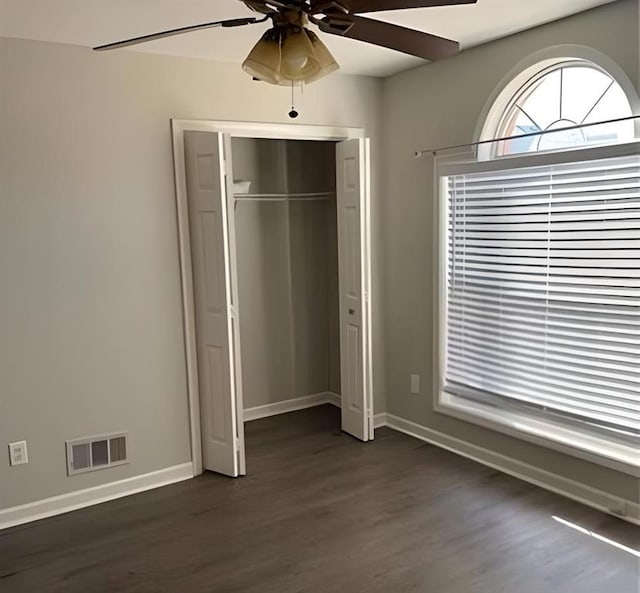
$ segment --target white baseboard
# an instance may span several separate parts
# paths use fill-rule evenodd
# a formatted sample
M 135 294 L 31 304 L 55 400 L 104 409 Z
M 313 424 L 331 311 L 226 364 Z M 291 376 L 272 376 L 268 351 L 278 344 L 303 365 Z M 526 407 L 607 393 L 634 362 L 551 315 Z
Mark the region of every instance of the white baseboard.
M 330 404 L 341 409 L 341 396 L 331 392 L 325 392 L 283 401 L 272 404 L 250 408 L 244 410 L 244 420 L 248 421 L 321 405 L 326 404 Z M 387 413 L 381 413 L 374 416 L 374 428 L 378 428 L 387 425 Z
M 244 420 L 245 422 L 299 410 L 326 404 L 331 404 L 340 407 L 340 396 L 329 392 L 322 392 L 320 393 L 304 396 L 260 406 L 244 409 Z
M 337 394 L 331 392 L 327 392 L 326 394 L 327 398 L 327 403 L 329 403 L 335 406 L 336 407 L 341 408 L 341 396 Z
M 385 413 L 374 414 L 374 429 L 382 427 L 387 425 L 387 414 Z M 329 399 L 328 403 L 330 403 L 336 407 L 341 408 L 341 396 L 333 393 L 328 393 Z
M 388 418 L 386 413 L 380 413 L 374 415 L 374 429 L 380 428 L 388 425 Z
M 72 511 L 141 492 L 193 478 L 193 464 L 189 462 L 138 476 L 37 501 L 22 505 L 0 510 L 0 530 Z
M 374 426 L 378 428 L 385 426 L 471 459 L 482 464 L 635 524 L 640 526 L 640 504 L 618 498 L 602 491 L 583 484 L 452 437 L 388 413 L 382 413 L 375 416 Z M 146 474 L 21 505 L 0 510 L 0 530 L 57 515 L 193 478 L 193 465 L 189 462 Z M 245 421 L 248 413 L 255 419 L 329 403 L 339 407 L 340 399 L 336 394 L 322 393 L 245 410 Z
M 321 405 L 326 404 L 330 404 L 341 409 L 341 396 L 330 391 L 321 393 L 305 396 L 271 404 L 250 408 L 244 410 L 244 420 L 248 421 Z M 374 416 L 374 428 L 379 428 L 387 425 L 387 413 L 379 413 Z
M 556 474 L 542 470 L 536 467 L 484 448 L 480 447 L 390 414 L 380 414 L 380 421 L 385 420 L 383 425 L 473 460 L 479 463 L 574 500 L 637 525 L 640 525 L 640 504 L 613 496 L 605 492 Z
M 386 426 L 387 424 L 387 414 L 385 413 L 374 414 L 374 429 Z M 341 396 L 333 393 L 328 393 L 329 399 L 328 403 L 330 403 L 336 407 L 341 408 Z

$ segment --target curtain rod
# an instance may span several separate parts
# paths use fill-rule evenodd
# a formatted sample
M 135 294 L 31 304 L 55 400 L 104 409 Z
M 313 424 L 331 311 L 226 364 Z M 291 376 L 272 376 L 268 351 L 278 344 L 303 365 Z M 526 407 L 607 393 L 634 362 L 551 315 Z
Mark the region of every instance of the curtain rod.
M 439 152 L 461 148 L 474 147 L 486 144 L 519 139 L 543 135 L 549 133 L 556 133 L 564 131 L 568 131 L 612 123 L 624 122 L 640 118 L 640 115 L 634 115 L 625 117 L 578 125 L 565 127 L 552 130 L 547 130 L 506 137 L 478 141 L 470 143 L 416 151 L 414 155 L 416 159 L 428 153 L 435 155 Z

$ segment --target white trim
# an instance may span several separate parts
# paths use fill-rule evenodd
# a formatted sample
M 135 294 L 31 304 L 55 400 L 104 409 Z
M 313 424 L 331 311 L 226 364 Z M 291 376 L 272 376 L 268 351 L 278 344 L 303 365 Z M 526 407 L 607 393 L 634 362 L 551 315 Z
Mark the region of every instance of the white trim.
M 638 449 L 634 446 L 604 438 L 594 431 L 589 431 L 543 418 L 537 418 L 527 413 L 500 409 L 498 414 L 495 408 L 469 401 L 440 389 L 440 396 L 433 407 L 437 412 L 551 449 L 598 464 L 635 477 L 640 477 L 640 467 L 638 463 Z
M 634 524 L 640 525 L 640 504 L 620 498 L 557 474 L 552 473 L 512 458 L 469 443 L 391 414 L 386 414 L 386 426 L 393 429 L 475 461 L 479 463 L 533 484 Z
M 340 408 L 340 396 L 329 392 L 320 392 L 320 393 L 303 396 L 250 408 L 245 408 L 243 417 L 245 422 L 272 416 L 288 413 L 294 411 L 310 408 L 326 404 L 331 404 Z
M 374 416 L 374 429 L 376 429 L 384 427 L 389 425 L 389 420 L 388 416 L 390 416 L 386 413 L 379 413 Z
M 373 298 L 372 273 L 371 219 L 371 172 L 370 168 L 371 160 L 370 139 L 365 139 L 364 145 L 365 153 L 363 172 L 365 181 L 364 199 L 361 198 L 361 204 L 364 209 L 364 230 L 363 245 L 364 249 L 363 260 L 363 288 L 365 292 L 364 297 L 364 317 L 365 321 L 364 328 L 364 336 L 365 342 L 364 355 L 366 360 L 365 369 L 366 398 L 368 422 L 368 440 L 375 440 L 375 416 L 373 374 L 373 309 L 372 302 Z
M 341 395 L 330 392 L 325 393 L 326 400 L 320 403 L 327 403 L 332 405 L 338 408 L 341 408 Z M 387 415 L 384 411 L 383 413 L 374 414 L 373 421 L 373 428 L 375 429 L 387 426 Z M 322 405 L 320 404 L 312 404 L 315 405 Z M 289 401 L 295 401 L 294 399 Z
M 341 396 L 330 391 L 321 393 L 305 396 L 271 404 L 244 409 L 244 420 L 245 422 L 298 410 L 319 406 L 319 405 L 330 404 L 341 409 Z M 387 426 L 387 413 L 379 413 L 373 416 L 373 428 L 375 429 Z
M 290 140 L 294 139 L 313 140 L 340 141 L 353 138 L 365 138 L 365 133 L 363 128 L 315 125 L 283 124 L 271 123 L 212 120 L 171 119 L 172 129 L 175 138 L 176 132 L 195 131 L 205 131 L 229 134 L 234 137 L 285 139 Z
M 327 392 L 327 402 L 336 407 L 341 408 L 341 395 L 331 392 Z
M 199 390 L 197 367 L 197 348 L 195 330 L 195 305 L 193 285 L 193 275 L 190 245 L 191 241 L 190 236 L 186 182 L 186 171 L 184 159 L 184 132 L 190 128 L 178 121 L 171 120 L 174 166 L 174 178 L 176 194 L 177 224 L 179 247 L 185 350 L 185 362 L 187 374 L 187 385 L 190 429 L 191 451 L 194 472 L 197 476 L 203 472 Z
M 48 498 L 18 506 L 0 510 L 0 530 L 76 510 L 171 484 L 190 479 L 194 477 L 193 464 L 189 462 L 145 474 L 81 490 Z
M 354 138 L 366 138 L 365 130 L 361 128 L 334 126 L 326 126 L 209 120 L 172 119 L 171 123 L 176 201 L 178 241 L 179 246 L 186 370 L 189 412 L 191 451 L 195 476 L 203 473 L 200 414 L 199 389 L 198 383 L 193 281 L 184 153 L 184 132 L 189 131 L 205 131 L 229 134 L 234 137 L 241 137 L 341 141 Z

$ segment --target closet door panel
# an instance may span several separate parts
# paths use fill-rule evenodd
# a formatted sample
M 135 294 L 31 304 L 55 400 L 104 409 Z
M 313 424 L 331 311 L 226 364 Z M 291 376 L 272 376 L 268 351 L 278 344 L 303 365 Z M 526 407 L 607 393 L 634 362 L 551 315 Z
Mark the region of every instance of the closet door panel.
M 226 183 L 223 159 L 224 139 L 220 134 L 207 132 L 186 132 L 184 138 L 195 310 L 199 394 L 201 406 L 201 421 L 204 468 L 231 476 L 236 476 L 243 472 L 244 461 L 243 434 L 239 429 L 237 404 L 241 399 L 241 386 L 238 381 L 240 360 L 236 348 L 233 294 L 232 256 L 233 252 L 229 230 Z
M 338 143 L 336 151 L 337 186 L 337 215 L 339 263 L 341 359 L 342 429 L 360 440 L 366 441 L 373 438 L 373 414 L 371 374 L 370 316 L 369 299 L 370 289 L 368 221 L 368 141 L 355 139 Z

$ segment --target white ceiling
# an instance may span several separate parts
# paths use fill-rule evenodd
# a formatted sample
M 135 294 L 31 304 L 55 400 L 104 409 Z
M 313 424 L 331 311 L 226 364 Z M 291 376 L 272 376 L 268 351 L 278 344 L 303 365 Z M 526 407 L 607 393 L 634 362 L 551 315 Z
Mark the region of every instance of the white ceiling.
M 204 22 L 255 14 L 238 0 L 0 0 L 0 36 L 14 37 L 89 46 L 93 46 L 162 30 Z M 458 40 L 467 48 L 607 3 L 614 0 L 479 0 L 477 5 L 396 11 L 374 14 L 375 18 Z M 240 63 L 267 24 L 233 29 L 212 29 L 170 38 L 119 51 L 135 51 L 211 59 Z M 378 76 L 386 76 L 423 63 L 420 59 L 353 40 L 324 35 L 324 39 L 340 64 L 344 73 Z

